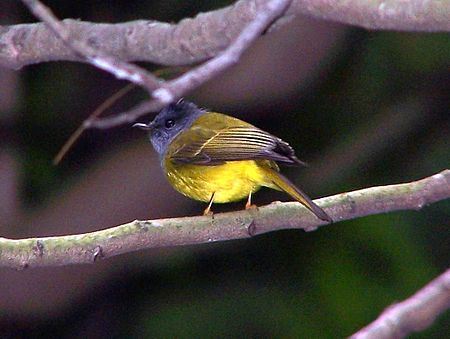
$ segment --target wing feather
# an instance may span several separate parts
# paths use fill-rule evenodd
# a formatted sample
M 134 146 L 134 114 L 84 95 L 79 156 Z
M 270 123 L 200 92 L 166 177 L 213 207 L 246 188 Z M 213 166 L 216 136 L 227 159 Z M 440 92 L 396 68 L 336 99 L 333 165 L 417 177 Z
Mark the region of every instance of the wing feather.
M 217 113 L 207 113 L 202 116 L 188 129 L 180 134 L 173 142 L 175 146 L 172 150 L 169 155 L 172 161 L 180 163 L 206 165 L 217 165 L 226 161 L 249 160 L 271 160 L 286 164 L 295 165 L 301 165 L 303 164 L 295 155 L 294 151 L 290 145 L 282 140 L 266 132 L 238 119 L 227 116 Z M 209 119 L 204 118 L 209 115 Z

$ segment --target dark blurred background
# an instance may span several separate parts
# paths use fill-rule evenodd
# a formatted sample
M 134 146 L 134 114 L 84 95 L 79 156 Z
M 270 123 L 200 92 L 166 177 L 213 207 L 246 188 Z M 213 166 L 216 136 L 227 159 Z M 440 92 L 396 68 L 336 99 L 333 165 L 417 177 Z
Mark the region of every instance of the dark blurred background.
M 348 336 L 374 319 L 385 307 L 410 295 L 449 266 L 450 201 L 444 201 L 417 211 L 400 212 L 343 222 L 309 233 L 293 230 L 275 232 L 246 240 L 143 251 L 112 258 L 94 265 L 36 269 L 19 272 L 0 267 L 0 337 L 211 337 L 273 337 L 324 338 Z M 190 98 L 203 107 L 238 116 L 287 140 L 310 166 L 300 169 L 286 167 L 283 171 L 314 198 L 366 187 L 410 181 L 434 174 L 450 166 L 450 39 L 448 34 L 376 32 L 300 17 L 278 31 L 261 37 L 237 66 L 194 93 Z M 20 238 L 78 233 L 109 227 L 135 219 L 197 215 L 205 207 L 176 193 L 162 177 L 157 158 L 142 133 L 127 126 L 112 129 L 87 131 L 58 167 L 51 166 L 52 158 L 68 137 L 101 102 L 127 84 L 85 64 L 62 62 L 28 66 L 19 71 L 0 69 L 0 236 Z M 153 19 L 171 22 L 231 3 L 224 1 L 117 1 L 63 2 L 45 1 L 60 16 L 100 22 L 119 22 L 138 19 Z M 0 2 L 0 24 L 16 24 L 35 21 L 18 1 L 8 0 Z M 447 312 L 427 331 L 411 336 L 415 338 L 445 338 L 450 332 L 450 318 Z M 145 95 L 137 89 L 108 111 L 110 115 L 132 106 Z M 254 197 L 256 205 L 290 198 L 278 192 L 263 190 Z M 243 203 L 214 207 L 216 212 L 242 208 Z M 142 64 L 152 70 L 158 66 Z

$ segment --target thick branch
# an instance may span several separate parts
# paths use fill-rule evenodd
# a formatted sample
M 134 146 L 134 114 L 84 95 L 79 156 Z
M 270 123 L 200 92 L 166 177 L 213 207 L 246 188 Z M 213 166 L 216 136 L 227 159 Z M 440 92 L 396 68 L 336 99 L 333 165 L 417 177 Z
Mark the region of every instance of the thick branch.
M 15 240 L 0 237 L 0 266 L 19 268 L 76 264 L 94 262 L 98 259 L 147 248 L 184 245 L 244 238 L 259 234 L 277 230 L 294 228 L 312 231 L 325 224 L 296 202 L 282 203 L 278 202 L 256 209 L 217 214 L 212 217 L 208 216 L 189 217 L 141 221 L 135 221 L 108 229 L 84 234 Z M 410 183 L 368 188 L 315 200 L 336 222 L 371 215 L 401 210 L 419 209 L 424 206 L 450 197 L 450 170 L 446 170 L 433 176 Z
M 421 331 L 429 327 L 440 314 L 450 307 L 450 269 L 429 283 L 411 297 L 401 302 L 388 307 L 376 320 L 350 337 L 352 339 L 368 339 L 391 338 L 402 338 L 413 332 Z
M 446 32 L 450 31 L 450 2 L 437 0 L 348 0 L 344 1 L 336 0 L 298 0 L 293 3 L 292 12 L 299 12 L 319 18 L 362 27 L 367 29 L 384 30 L 411 31 L 442 31 Z
M 86 39 L 91 46 L 124 61 L 146 61 L 162 65 L 183 65 L 194 64 L 211 58 L 223 51 L 254 18 L 264 4 L 265 0 L 240 0 L 236 4 L 222 9 L 199 14 L 194 18 L 184 19 L 177 24 L 173 24 L 144 20 L 115 24 L 101 24 L 68 19 L 62 21 L 72 37 Z M 450 31 L 450 2 L 434 0 L 427 1 L 421 0 L 400 1 L 396 0 L 353 0 L 347 1 L 325 0 L 293 0 L 290 7 L 283 17 L 276 22 L 274 26 L 280 26 L 294 16 L 304 14 L 315 17 L 363 27 L 370 29 L 381 29 L 415 31 Z M 19 68 L 29 64 L 60 60 L 83 61 L 74 51 L 70 50 L 42 23 L 0 26 L 0 65 L 9 68 Z
M 187 89 L 192 90 L 216 76 L 229 67 L 237 63 L 245 50 L 278 18 L 285 12 L 291 0 L 280 0 L 276 1 L 270 0 L 258 12 L 253 20 L 247 25 L 233 42 L 219 55 L 196 68 L 171 81 L 164 84 L 153 93 L 153 97 L 166 98 L 166 105 L 174 100 L 184 95 Z
M 139 108 L 146 107 L 151 111 L 159 110 L 221 73 L 225 69 L 237 63 L 243 52 L 278 18 L 285 12 L 292 0 L 267 0 L 250 23 L 242 30 L 234 41 L 219 55 L 199 66 L 187 72 L 178 78 L 164 83 L 146 70 L 142 68 L 108 55 L 102 51 L 92 47 L 82 39 L 75 38 L 67 27 L 55 17 L 49 8 L 45 6 L 38 0 L 22 0 L 34 15 L 43 21 L 66 46 L 87 62 L 114 75 L 118 78 L 128 80 L 145 88 L 153 98 L 149 101 L 141 104 L 138 109 L 134 109 L 134 115 L 127 112 L 109 119 L 105 122 L 101 120 L 97 121 L 88 120 L 84 123 L 83 128 L 92 127 L 110 127 L 130 121 L 138 117 L 137 113 L 142 112 Z
M 237 63 L 243 53 L 262 33 L 275 20 L 284 13 L 291 0 L 267 1 L 266 6 L 260 8 L 253 21 L 248 24 L 237 37 L 222 53 L 180 76 L 177 78 L 164 83 L 152 93 L 153 99 L 146 102 L 141 103 L 136 107 L 129 111 L 110 117 L 91 122 L 87 127 L 108 128 L 121 124 L 133 121 L 148 112 L 160 110 L 166 105 L 185 95 L 218 75 L 226 69 Z
M 48 7 L 44 6 L 39 0 L 22 0 L 28 7 L 33 14 L 44 22 L 65 45 L 85 61 L 97 67 L 113 74 L 119 79 L 124 79 L 146 88 L 150 94 L 154 90 L 159 87 L 161 80 L 154 76 L 149 72 L 143 68 L 123 61 L 117 58 L 112 57 L 86 43 L 84 39 L 77 39 L 72 36 L 70 30 L 67 29 L 65 25 L 58 20 Z

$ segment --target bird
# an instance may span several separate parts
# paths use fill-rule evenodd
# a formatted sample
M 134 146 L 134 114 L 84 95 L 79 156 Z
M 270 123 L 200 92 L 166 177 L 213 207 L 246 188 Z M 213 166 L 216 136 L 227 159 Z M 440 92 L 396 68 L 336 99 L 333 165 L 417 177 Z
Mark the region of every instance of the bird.
M 170 184 L 180 193 L 192 199 L 208 203 L 203 215 L 212 214 L 211 207 L 213 203 L 229 203 L 247 198 L 246 209 L 252 207 L 252 195 L 263 186 L 285 192 L 304 206 L 320 219 L 327 222 L 332 222 L 330 216 L 295 185 L 281 173 L 278 164 L 298 166 L 305 165 L 296 156 L 292 147 L 285 141 L 244 121 L 234 117 L 200 108 L 190 101 L 182 99 L 162 109 L 150 123 L 137 123 L 132 126 L 148 131 L 149 140 L 158 154 L 162 170 Z

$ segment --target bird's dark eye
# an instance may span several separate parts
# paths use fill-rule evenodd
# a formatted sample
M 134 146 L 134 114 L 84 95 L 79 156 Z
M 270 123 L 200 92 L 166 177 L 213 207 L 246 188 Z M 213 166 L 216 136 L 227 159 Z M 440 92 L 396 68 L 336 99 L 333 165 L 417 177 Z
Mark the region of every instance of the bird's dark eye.
M 171 128 L 175 125 L 175 121 L 171 119 L 169 119 L 165 121 L 165 124 L 166 128 Z

